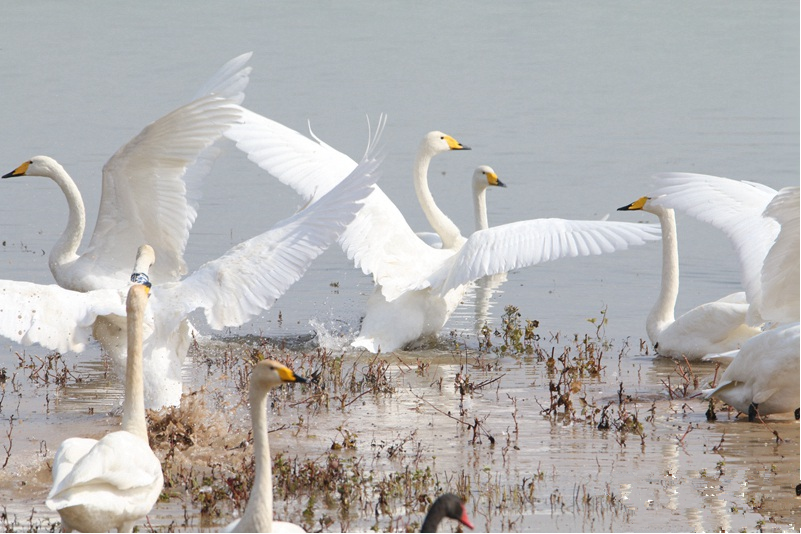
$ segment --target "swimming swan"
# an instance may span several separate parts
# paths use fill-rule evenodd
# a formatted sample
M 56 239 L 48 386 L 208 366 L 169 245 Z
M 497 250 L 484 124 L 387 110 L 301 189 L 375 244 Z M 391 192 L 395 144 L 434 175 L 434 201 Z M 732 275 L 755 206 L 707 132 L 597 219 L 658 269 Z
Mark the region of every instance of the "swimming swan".
M 52 469 L 53 485 L 45 504 L 60 514 L 63 531 L 104 532 L 115 529 L 119 532 L 132 532 L 134 523 L 148 514 L 160 495 L 163 483 L 163 476 L 160 462 L 149 446 L 143 394 L 143 366 L 142 351 L 144 314 L 148 301 L 148 287 L 138 284 L 131 287 L 127 295 L 128 351 L 122 423 L 122 429 L 108 434 L 99 440 L 73 437 L 62 442 L 55 456 Z
M 423 137 L 414 165 L 413 180 L 418 200 L 429 222 L 444 244 L 442 250 L 429 246 L 415 234 L 393 202 L 377 187 L 368 198 L 364 207 L 338 241 L 349 258 L 367 274 L 372 274 L 376 287 L 369 299 L 361 331 L 353 345 L 375 352 L 397 350 L 422 337 L 437 334 L 461 300 L 467 284 L 477 278 L 563 257 L 613 252 L 654 239 L 655 228 L 630 223 L 544 219 L 508 224 L 473 233 L 468 240 L 436 205 L 428 187 L 427 168 L 436 154 L 464 147 L 448 135 L 435 131 Z M 257 164 L 308 200 L 331 187 L 356 164 L 352 159 L 318 140 L 311 140 L 284 126 L 246 109 L 242 121 L 225 133 Z
M 208 262 L 180 281 L 154 284 L 148 314 L 145 321 L 144 359 L 145 363 L 144 386 L 146 408 L 153 409 L 179 404 L 182 391 L 182 363 L 194 336 L 186 317 L 195 310 L 204 307 L 206 320 L 212 329 L 239 326 L 267 309 L 301 277 L 312 261 L 337 239 L 346 226 L 353 220 L 376 180 L 379 161 L 374 155 L 380 132 L 372 140 L 364 159 L 349 176 L 317 201 L 294 215 L 276 223 L 273 228 L 232 248 L 218 259 Z M 81 350 L 92 331 L 115 362 L 124 351 L 125 325 L 114 320 L 113 314 L 119 315 L 120 290 L 98 290 L 82 293 L 51 286 L 5 281 L 0 286 L 4 299 L 0 305 L 0 334 L 22 343 L 37 343 L 54 350 Z
M 801 336 L 798 322 L 781 326 L 775 329 L 765 331 L 745 342 L 736 354 L 723 355 L 724 360 L 734 357 L 723 373 L 716 388 L 702 391 L 706 398 L 714 397 L 735 408 L 740 412 L 748 414 L 749 420 L 753 421 L 757 415 L 791 412 L 798 409 L 801 404 L 801 384 L 799 380 L 801 356 Z M 713 356 L 707 359 L 716 360 L 720 358 Z
M 721 177 L 689 173 L 662 173 L 653 176 L 654 188 L 651 195 L 655 204 L 681 211 L 701 221 L 706 222 L 723 231 L 733 244 L 740 261 L 742 283 L 749 303 L 748 324 L 756 326 L 768 320 L 776 322 L 798 321 L 799 291 L 793 291 L 792 287 L 798 288 L 798 276 L 793 276 L 793 271 L 798 274 L 798 254 L 775 255 L 767 267 L 773 273 L 786 273 L 773 280 L 772 290 L 763 284 L 763 270 L 768 259 L 768 253 L 778 237 L 782 226 L 779 221 L 766 210 L 778 194 L 776 190 L 756 182 L 739 181 Z M 788 217 L 798 217 L 797 190 L 795 208 L 785 209 Z M 787 231 L 798 233 L 798 225 L 787 224 Z M 783 282 L 792 282 L 795 286 L 785 286 Z M 770 295 L 766 300 L 763 291 L 769 291 Z M 786 191 L 787 198 L 792 195 L 792 191 Z
M 228 524 L 223 532 L 306 532 L 303 528 L 293 523 L 273 521 L 273 504 L 272 461 L 269 446 L 267 412 L 270 408 L 267 402 L 270 390 L 285 383 L 303 383 L 307 381 L 285 366 L 273 360 L 264 360 L 254 366 L 251 374 L 249 390 L 255 464 L 255 476 L 249 499 L 242 517 Z
M 230 60 L 204 86 L 192 102 L 166 115 L 149 125 L 113 155 L 103 167 L 103 185 L 98 217 L 89 245 L 81 255 L 76 254 L 86 227 L 85 209 L 81 195 L 74 181 L 58 162 L 48 156 L 35 156 L 2 177 L 40 176 L 52 179 L 63 191 L 69 207 L 67 226 L 49 254 L 49 266 L 56 282 L 62 287 L 78 291 L 112 288 L 127 289 L 130 260 L 141 243 L 151 243 L 160 261 L 151 275 L 155 283 L 177 280 L 187 271 L 183 256 L 189 232 L 196 218 L 200 179 L 209 171 L 217 152 L 213 145 L 227 128 L 240 118 L 239 107 L 251 68 L 243 66 L 250 57 L 249 53 Z
M 620 208 L 619 211 L 643 210 L 657 216 L 661 225 L 662 237 L 662 267 L 660 293 L 646 320 L 646 332 L 659 355 L 680 359 L 684 357 L 691 361 L 696 361 L 708 354 L 725 352 L 739 348 L 743 342 L 759 333 L 761 329 L 746 325 L 746 316 L 748 308 L 744 293 L 734 293 L 719 300 L 701 305 L 675 319 L 675 306 L 679 289 L 679 266 L 677 232 L 674 211 L 656 204 L 648 197 L 643 197 L 628 205 Z

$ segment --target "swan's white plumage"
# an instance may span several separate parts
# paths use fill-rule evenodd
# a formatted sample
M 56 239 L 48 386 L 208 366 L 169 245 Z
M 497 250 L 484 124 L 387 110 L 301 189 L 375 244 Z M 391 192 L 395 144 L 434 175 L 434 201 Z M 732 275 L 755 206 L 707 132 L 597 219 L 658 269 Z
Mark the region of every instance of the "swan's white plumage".
M 757 412 L 761 415 L 790 412 L 801 406 L 801 382 L 798 377 L 801 372 L 801 337 L 798 323 L 791 323 L 762 333 L 745 342 L 733 358 L 724 372 L 717 387 L 713 389 L 704 390 L 705 396 L 718 398 L 743 413 L 749 413 L 750 405 L 755 403 Z
M 560 257 L 618 250 L 653 239 L 657 228 L 626 223 L 609 224 L 596 221 L 573 225 L 565 221 L 538 222 L 532 225 L 521 223 L 488 229 L 471 236 L 472 242 L 464 238 L 454 224 L 436 206 L 427 185 L 427 171 L 430 160 L 436 154 L 463 146 L 441 132 L 429 132 L 420 145 L 414 168 L 414 186 L 423 211 L 443 243 L 442 249 L 430 246 L 414 233 L 398 209 L 377 186 L 363 208 L 340 238 L 340 244 L 350 259 L 367 274 L 373 274 L 376 290 L 369 300 L 360 335 L 353 344 L 372 350 L 393 351 L 422 336 L 436 334 L 459 303 L 470 280 Z M 331 186 L 355 162 L 319 140 L 311 140 L 271 120 L 252 112 L 245 112 L 242 123 L 225 132 L 250 159 L 308 200 Z M 520 232 L 543 231 L 543 235 L 532 238 L 521 236 Z M 514 246 L 536 246 L 542 249 L 534 251 L 518 251 Z M 488 256 L 472 257 L 460 253 L 468 242 L 467 252 Z M 588 231 L 593 225 L 604 225 L 596 231 Z
M 112 156 L 103 168 L 103 186 L 98 217 L 90 242 L 83 254 L 76 254 L 85 228 L 85 208 L 78 188 L 60 164 L 45 156 L 37 156 L 3 177 L 34 175 L 51 178 L 60 186 L 68 201 L 69 215 L 67 228 L 51 251 L 49 264 L 57 283 L 63 287 L 79 291 L 126 287 L 131 258 L 141 243 L 150 241 L 159 258 L 159 264 L 151 274 L 156 282 L 175 280 L 187 271 L 183 254 L 190 229 L 196 217 L 198 190 L 191 189 L 208 170 L 215 154 L 214 144 L 229 126 L 240 118 L 239 107 L 250 69 L 244 66 L 251 54 L 244 54 L 226 64 L 204 87 L 214 93 L 205 94 L 150 124 Z
M 799 259 L 801 252 L 799 245 L 799 193 L 800 187 L 782 188 L 765 209 L 764 216 L 774 219 L 780 224 L 780 231 L 764 260 L 760 277 L 761 291 L 754 304 L 764 320 L 776 323 L 798 322 L 801 308 L 799 280 L 801 276 L 799 268 Z
M 294 374 L 290 369 L 276 361 L 264 360 L 255 365 L 251 374 L 249 394 L 251 419 L 253 430 L 254 456 L 255 460 L 255 475 L 248 502 L 242 517 L 228 524 L 223 532 L 272 532 L 303 533 L 304 529 L 293 523 L 273 521 L 273 493 L 272 474 L 267 421 L 268 399 L 270 390 L 285 383 L 302 382 L 307 380 Z
M 203 307 L 208 324 L 215 329 L 241 325 L 267 309 L 301 277 L 312 261 L 328 247 L 354 218 L 378 177 L 379 160 L 375 154 L 380 133 L 376 133 L 364 159 L 345 180 L 303 210 L 279 222 L 271 229 L 234 247 L 218 259 L 206 263 L 181 281 L 153 284 L 153 290 L 145 320 L 144 358 L 146 363 L 144 378 L 145 405 L 152 409 L 179 404 L 182 391 L 182 364 L 193 337 L 193 329 L 187 319 L 188 313 Z M 74 350 L 82 349 L 90 329 L 119 366 L 125 347 L 125 324 L 112 314 L 119 311 L 123 298 L 119 290 L 98 290 L 80 293 L 57 287 L 5 281 L 0 287 L 10 298 L 0 305 L 0 334 L 15 340 L 35 342 L 57 351 L 68 346 Z
M 147 365 L 144 380 L 146 406 L 153 409 L 179 404 L 182 387 L 181 366 L 195 332 L 186 316 L 193 310 L 203 307 L 211 327 L 238 326 L 272 305 L 304 273 L 310 262 L 333 241 L 353 218 L 377 177 L 378 161 L 374 154 L 380 131 L 372 139 L 363 163 L 352 168 L 353 173 L 333 190 L 296 215 L 278 223 L 274 228 L 233 248 L 221 258 L 208 263 L 181 281 L 174 280 L 183 269 L 182 252 L 195 212 L 180 178 L 181 161 L 199 149 L 201 159 L 214 147 L 210 143 L 241 116 L 241 95 L 225 94 L 231 98 L 222 100 L 214 95 L 203 98 L 154 123 L 110 160 L 104 178 L 104 198 L 97 229 L 86 254 L 79 258 L 82 265 L 91 265 L 76 282 L 82 289 L 99 284 L 127 289 L 131 257 L 127 261 L 128 268 L 123 271 L 115 264 L 124 247 L 136 236 L 172 249 L 172 261 L 159 259 L 151 274 L 154 290 L 145 325 L 144 357 Z M 86 338 L 87 311 L 80 308 L 88 297 L 75 299 L 71 292 L 37 288 L 40 300 L 57 294 L 63 305 L 54 300 L 35 312 L 48 315 L 44 322 L 29 309 L 21 311 L 28 323 L 21 324 L 12 306 L 0 309 L 0 333 L 18 341 L 41 342 L 50 348 L 82 348 Z M 108 314 L 93 324 L 94 335 L 119 365 L 124 351 L 126 325 Z M 229 62 L 207 86 L 227 92 L 238 91 L 246 84 L 249 68 L 242 68 L 247 55 Z M 69 191 L 71 219 L 84 212 L 79 193 L 71 180 L 60 180 Z M 135 162 L 145 156 L 165 159 L 153 170 L 154 176 L 146 176 L 145 167 Z M 24 307 L 31 286 L 19 287 L 10 303 Z M 50 320 L 60 329 L 46 335 L 40 330 Z M 66 233 L 73 239 L 79 224 L 70 225 Z M 77 325 L 82 326 L 73 333 L 74 341 L 64 336 Z M 177 134 L 173 130 L 189 128 L 196 122 L 194 130 Z M 173 265 L 168 270 L 157 268 L 164 263 Z M 19 170 L 26 171 L 33 166 L 24 164 Z M 69 311 L 69 317 L 58 318 Z M 130 175 L 130 180 L 118 179 Z M 147 226 L 159 220 L 155 227 Z
M 378 175 L 379 160 L 373 153 L 378 139 L 376 135 L 365 158 L 344 180 L 318 200 L 294 215 L 277 223 L 272 229 L 234 247 L 221 257 L 205 264 L 181 282 L 164 284 L 157 287 L 158 303 L 152 306 L 162 318 L 158 323 L 173 327 L 169 317 L 182 317 L 200 307 L 204 308 L 207 321 L 212 328 L 218 329 L 228 326 L 238 326 L 268 308 L 300 278 L 311 262 L 333 242 L 360 211 L 364 198 L 370 194 Z
M 646 320 L 646 331 L 657 352 L 661 355 L 679 359 L 697 360 L 709 354 L 725 352 L 740 348 L 741 344 L 760 332 L 759 328 L 750 326 L 745 322 L 749 307 L 744 293 L 738 292 L 696 307 L 676 318 L 675 309 L 679 288 L 679 266 L 677 230 L 674 210 L 663 206 L 649 197 L 644 197 L 618 210 L 624 211 L 641 210 L 657 215 L 660 223 L 662 235 L 662 269 L 659 295 Z
M 38 344 L 48 349 L 64 353 L 69 351 L 81 352 L 91 340 L 93 326 L 99 316 L 114 314 L 124 318 L 124 297 L 119 290 L 99 290 L 83 293 L 67 290 L 56 285 L 44 285 L 16 281 L 0 280 L 0 335 L 23 345 Z
M 780 224 L 773 218 L 764 216 L 765 209 L 777 193 L 774 189 L 758 183 L 692 173 L 660 173 L 653 176 L 654 188 L 651 194 L 653 204 L 681 211 L 701 221 L 706 222 L 721 230 L 731 240 L 740 261 L 742 282 L 749 303 L 760 302 L 762 289 L 761 279 L 764 262 L 767 254 L 779 234 Z M 748 324 L 760 325 L 764 320 L 758 308 L 752 306 L 749 310 Z
M 144 313 L 148 300 L 147 288 L 141 285 L 133 285 L 128 293 L 126 310 L 128 326 L 128 356 L 125 386 L 125 397 L 122 430 L 110 433 L 99 440 L 80 438 L 66 439 L 60 446 L 53 461 L 53 485 L 45 503 L 48 507 L 59 512 L 64 531 L 78 530 L 86 532 L 99 532 L 114 529 L 131 532 L 135 522 L 148 514 L 159 497 L 163 483 L 163 476 L 160 461 L 149 447 L 143 399 L 142 366 L 142 342 Z

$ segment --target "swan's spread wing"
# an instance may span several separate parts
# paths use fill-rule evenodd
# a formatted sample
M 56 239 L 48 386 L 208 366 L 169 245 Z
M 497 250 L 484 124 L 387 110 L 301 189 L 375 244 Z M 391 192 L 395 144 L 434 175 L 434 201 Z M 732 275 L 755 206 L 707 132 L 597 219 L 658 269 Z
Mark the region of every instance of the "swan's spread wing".
M 778 221 L 781 227 L 778 237 L 766 255 L 761 274 L 762 294 L 756 304 L 760 314 L 765 320 L 777 322 L 799 322 L 799 295 L 801 291 L 799 287 L 799 257 L 801 253 L 799 245 L 799 187 L 789 187 L 781 190 L 767 207 L 764 214 Z
M 654 240 L 658 240 L 661 232 L 660 226 L 612 221 L 584 221 L 557 219 L 537 219 L 498 226 L 473 233 L 459 252 L 426 281 L 441 294 L 483 276 L 497 274 L 540 263 L 566 257 L 584 256 L 619 251 Z
M 192 99 L 196 100 L 207 95 L 215 95 L 219 97 L 225 98 L 237 104 L 241 104 L 245 98 L 244 91 L 249 82 L 249 75 L 253 68 L 245 66 L 252 56 L 252 52 L 248 52 L 234 58 L 221 67 L 195 94 Z
M 388 301 L 392 301 L 409 289 L 417 285 L 455 254 L 452 249 L 440 249 L 429 246 L 414 233 L 394 203 L 377 187 L 366 201 L 359 213 L 339 239 L 340 244 L 347 255 L 364 273 L 373 275 L 375 283 L 381 285 L 384 296 Z
M 48 349 L 63 352 L 82 352 L 92 333 L 92 327 L 98 315 L 114 314 L 125 317 L 124 297 L 116 290 L 98 290 L 82 293 L 64 289 L 56 285 L 41 285 L 25 282 L 0 280 L 0 335 L 24 345 L 38 344 Z
M 379 160 L 369 157 L 354 169 L 353 173 L 322 198 L 300 212 L 276 224 L 272 229 L 233 248 L 219 259 L 207 263 L 182 282 L 153 289 L 155 294 L 159 294 L 159 301 L 175 309 L 171 321 L 178 321 L 191 311 L 200 307 L 204 308 L 209 325 L 215 329 L 242 324 L 267 309 L 301 277 L 311 262 L 333 242 L 353 219 L 363 200 L 370 192 L 376 179 Z
M 655 189 L 652 194 L 654 204 L 682 211 L 723 231 L 732 242 L 740 259 L 742 281 L 750 302 L 759 299 L 761 271 L 765 257 L 779 232 L 779 224 L 774 220 L 763 216 L 763 212 L 776 193 L 773 189 L 761 184 L 705 175 L 688 173 L 662 173 L 654 176 Z
M 380 188 L 376 186 L 353 221 L 341 236 L 339 242 L 349 258 L 367 274 L 373 274 L 375 282 L 382 285 L 387 299 L 392 300 L 410 285 L 429 275 L 434 267 L 451 255 L 437 252 L 416 236 L 398 209 Z M 285 184 L 291 187 L 306 200 L 317 198 L 329 190 L 356 167 L 356 161 L 318 140 L 312 140 L 287 127 L 245 109 L 242 123 L 234 126 L 225 133 L 253 162 Z M 385 123 L 381 120 L 376 130 L 379 135 Z
M 248 158 L 277 179 L 294 190 L 306 200 L 318 198 L 327 192 L 354 170 L 358 162 L 318 140 L 312 140 L 281 124 L 248 110 L 243 110 L 242 122 L 235 125 L 226 132 L 225 136 L 234 141 L 239 149 L 246 153 Z
M 116 153 L 104 166 L 102 198 L 97 223 L 88 248 L 81 261 L 92 262 L 95 271 L 112 276 L 130 271 L 132 259 L 140 245 L 147 242 L 154 247 L 158 261 L 150 273 L 154 282 L 176 279 L 186 271 L 183 253 L 190 229 L 196 217 L 196 205 L 188 200 L 184 178 L 187 168 L 194 164 L 203 151 L 212 145 L 240 115 L 239 108 L 228 101 L 214 96 L 207 96 L 182 107 L 151 124 Z

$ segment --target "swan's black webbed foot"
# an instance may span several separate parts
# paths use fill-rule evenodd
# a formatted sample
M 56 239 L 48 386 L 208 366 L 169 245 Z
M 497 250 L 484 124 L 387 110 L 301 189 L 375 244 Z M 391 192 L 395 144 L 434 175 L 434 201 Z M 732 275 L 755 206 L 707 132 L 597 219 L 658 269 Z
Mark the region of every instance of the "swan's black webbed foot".
M 753 422 L 756 418 L 758 414 L 758 405 L 753 403 L 752 402 L 749 406 L 748 411 L 748 418 L 749 422 Z

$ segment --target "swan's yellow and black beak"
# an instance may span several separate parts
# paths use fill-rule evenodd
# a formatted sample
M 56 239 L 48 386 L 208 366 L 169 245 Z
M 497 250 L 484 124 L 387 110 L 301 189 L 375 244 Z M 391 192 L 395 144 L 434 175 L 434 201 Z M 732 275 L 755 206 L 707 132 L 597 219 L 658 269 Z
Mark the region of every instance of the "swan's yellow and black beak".
M 12 171 L 2 176 L 2 178 L 7 178 L 21 176 L 25 175 L 31 163 L 29 160 Z
M 462 145 L 462 144 L 452 137 L 446 134 L 443 139 L 445 140 L 451 150 L 471 150 L 470 147 Z
M 307 381 L 305 378 L 295 374 L 292 370 L 282 365 L 276 366 L 276 370 L 280 377 L 283 382 L 289 382 L 306 383 Z
M 649 197 L 645 196 L 625 206 L 618 208 L 617 212 L 618 211 L 623 211 L 642 210 L 645 204 L 649 199 Z
M 503 183 L 494 172 L 487 172 L 486 174 L 489 186 L 507 187 L 505 186 L 507 185 Z

